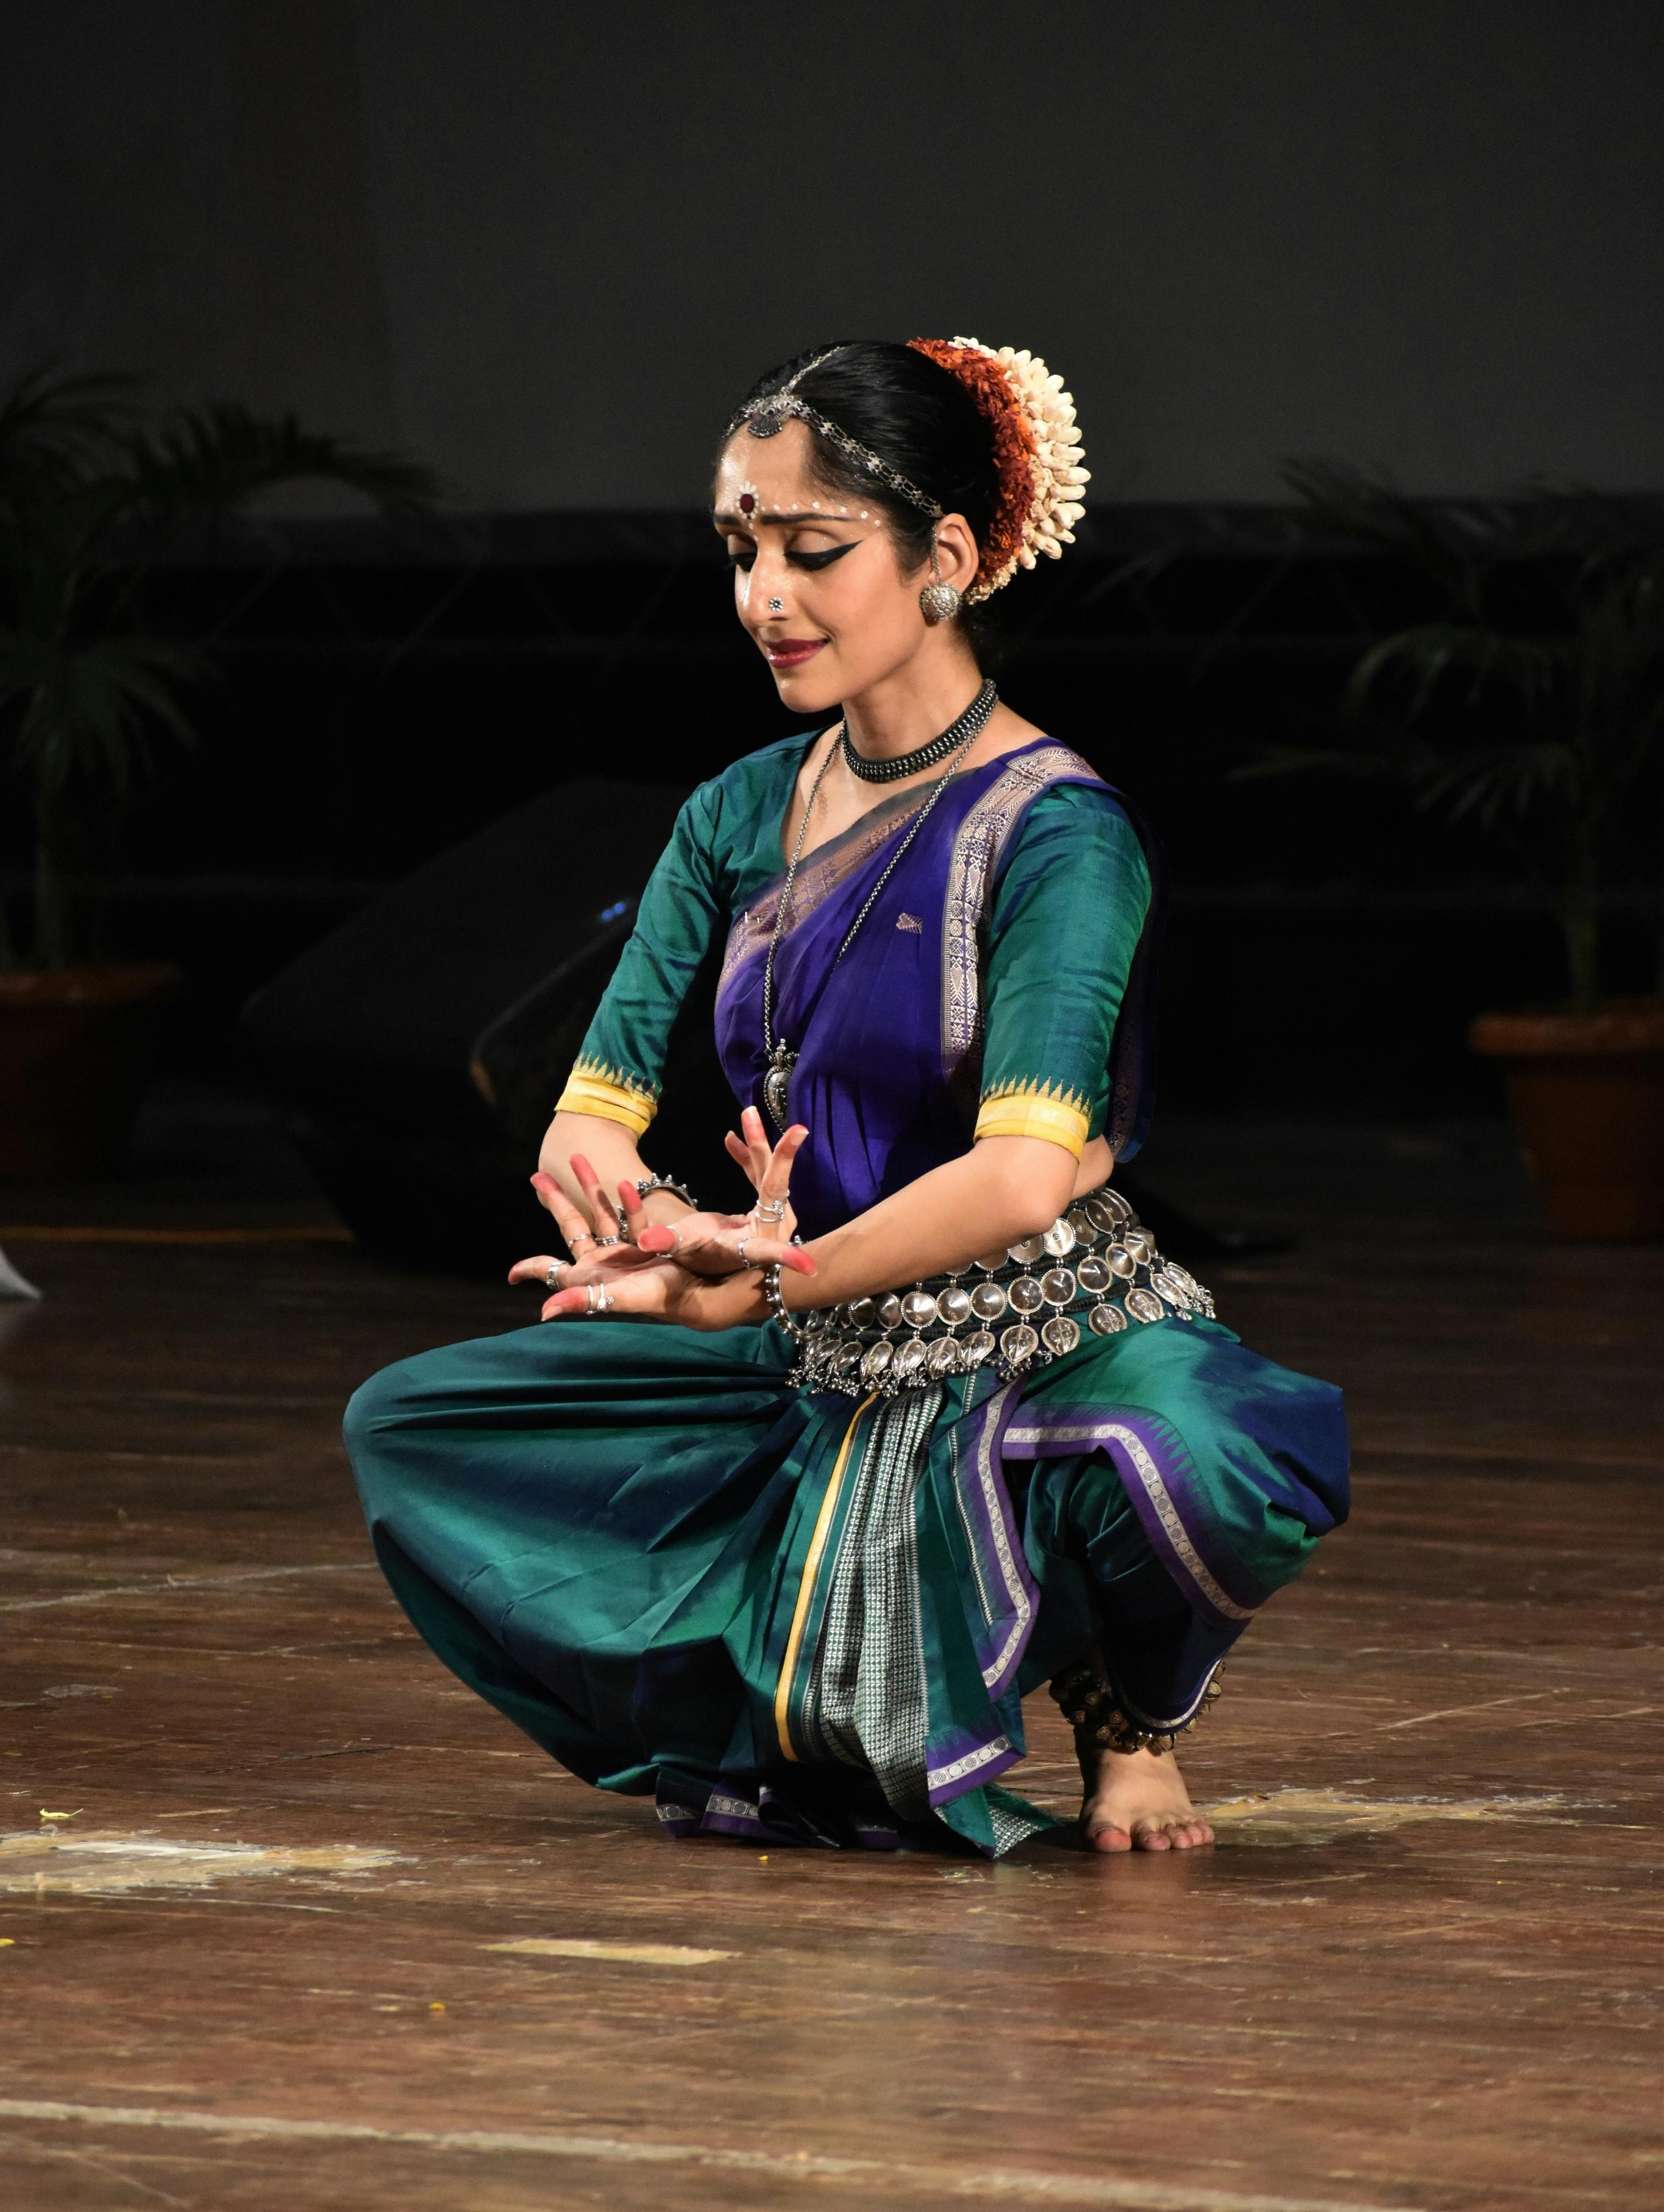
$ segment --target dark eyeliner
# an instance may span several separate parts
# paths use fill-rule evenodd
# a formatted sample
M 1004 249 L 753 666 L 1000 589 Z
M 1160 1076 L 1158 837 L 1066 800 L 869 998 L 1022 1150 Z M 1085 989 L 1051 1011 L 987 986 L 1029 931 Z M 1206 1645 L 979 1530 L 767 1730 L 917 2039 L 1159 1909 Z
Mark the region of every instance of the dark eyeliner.
M 786 558 L 793 565 L 812 571 L 824 569 L 854 549 L 860 540 L 852 540 L 845 544 L 817 552 L 789 552 Z

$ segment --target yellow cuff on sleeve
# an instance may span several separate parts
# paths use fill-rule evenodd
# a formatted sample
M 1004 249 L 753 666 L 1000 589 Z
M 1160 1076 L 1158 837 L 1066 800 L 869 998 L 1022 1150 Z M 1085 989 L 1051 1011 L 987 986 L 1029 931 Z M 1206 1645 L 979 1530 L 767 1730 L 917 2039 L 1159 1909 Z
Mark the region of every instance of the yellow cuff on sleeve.
M 658 1109 L 654 1092 L 624 1071 L 583 1058 L 575 1063 L 555 1110 L 592 1115 L 620 1122 L 638 1137 L 646 1132 Z
M 974 1133 L 974 1140 L 991 1136 L 1037 1137 L 1060 1145 L 1078 1159 L 1083 1153 L 1090 1129 L 1090 1120 L 1083 1094 L 1033 1082 L 994 1092 L 982 1100 Z

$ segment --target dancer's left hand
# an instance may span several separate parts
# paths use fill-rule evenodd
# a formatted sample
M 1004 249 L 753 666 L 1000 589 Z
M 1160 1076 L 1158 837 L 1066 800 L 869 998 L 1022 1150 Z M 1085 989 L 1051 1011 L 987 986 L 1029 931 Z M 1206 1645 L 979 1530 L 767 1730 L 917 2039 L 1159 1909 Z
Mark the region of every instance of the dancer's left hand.
M 771 1182 L 780 1150 L 770 1146 L 762 1114 L 754 1107 L 747 1106 L 741 1115 L 741 1135 L 727 1131 L 724 1145 L 731 1158 L 744 1171 L 757 1194 L 757 1204 L 784 1205 L 784 1212 L 770 1223 L 780 1237 L 789 1239 L 796 1233 L 797 1219 L 784 1187 L 780 1200 L 771 1199 Z

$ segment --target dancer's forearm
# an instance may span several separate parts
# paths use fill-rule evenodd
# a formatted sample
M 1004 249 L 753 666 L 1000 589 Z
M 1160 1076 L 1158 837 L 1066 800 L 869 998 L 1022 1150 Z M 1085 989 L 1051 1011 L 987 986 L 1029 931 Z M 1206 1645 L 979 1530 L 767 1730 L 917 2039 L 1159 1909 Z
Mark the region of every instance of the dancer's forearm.
M 1108 1174 L 1114 1160 L 1103 1139 L 1092 1140 L 1078 1163 L 1066 1148 L 1037 1137 L 990 1137 L 805 1247 L 816 1263 L 813 1275 L 785 1274 L 781 1290 L 792 1310 L 823 1307 L 898 1287 L 969 1263 L 1044 1230 L 1066 1209 L 1073 1196 L 1096 1187 Z M 586 1203 L 569 1164 L 574 1153 L 589 1161 L 604 1190 L 648 1174 L 629 1130 L 600 1116 L 557 1114 L 544 1139 L 540 1165 L 581 1209 Z M 757 1276 L 748 1273 L 711 1292 L 723 1310 L 718 1327 L 760 1319 L 767 1314 Z M 688 1211 L 679 1200 L 660 1191 L 649 1200 L 653 1220 L 667 1224 Z
M 875 1291 L 894 1289 L 965 1264 L 1048 1228 L 1078 1193 L 1093 1188 L 1107 1176 L 1113 1161 L 1103 1139 L 1094 1140 L 1078 1164 L 1066 1148 L 1044 1139 L 1011 1136 L 982 1139 L 969 1153 L 935 1168 L 847 1224 L 806 1244 L 817 1266 L 812 1278 L 786 1274 L 781 1283 L 787 1306 L 793 1310 L 824 1307 Z
M 602 1188 L 610 1195 L 622 1181 L 635 1182 L 649 1177 L 653 1170 L 642 1160 L 634 1136 L 623 1124 L 601 1116 L 557 1111 L 544 1136 L 538 1161 L 542 1171 L 556 1180 L 576 1206 L 585 1206 L 584 1195 L 569 1164 L 574 1154 L 587 1159 L 596 1170 Z M 671 1193 L 660 1190 L 649 1194 L 645 1209 L 646 1218 L 655 1223 L 671 1223 L 690 1210 Z

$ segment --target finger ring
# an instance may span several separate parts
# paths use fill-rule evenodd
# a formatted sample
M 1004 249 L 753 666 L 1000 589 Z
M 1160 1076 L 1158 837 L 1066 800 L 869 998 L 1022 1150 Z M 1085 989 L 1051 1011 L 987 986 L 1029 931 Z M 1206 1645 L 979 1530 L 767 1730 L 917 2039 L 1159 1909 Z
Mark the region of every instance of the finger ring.
M 605 1249 L 617 1246 L 624 1241 L 621 1236 L 615 1235 L 607 1237 L 594 1237 L 591 1240 L 598 1249 Z
M 556 1260 L 552 1261 L 546 1273 L 545 1280 L 546 1287 L 552 1291 L 559 1287 L 560 1279 L 568 1265 Z
M 610 1310 L 614 1302 L 613 1294 L 605 1285 L 593 1283 L 587 1286 L 587 1311 L 592 1315 L 602 1314 Z
M 744 1266 L 747 1263 L 745 1255 L 745 1247 L 752 1232 L 748 1230 L 741 1232 L 737 1240 L 736 1248 L 737 1255 Z
M 788 1200 L 784 1197 L 774 1199 L 759 1199 L 752 1210 L 760 1220 L 776 1224 L 782 1219 L 787 1208 Z

